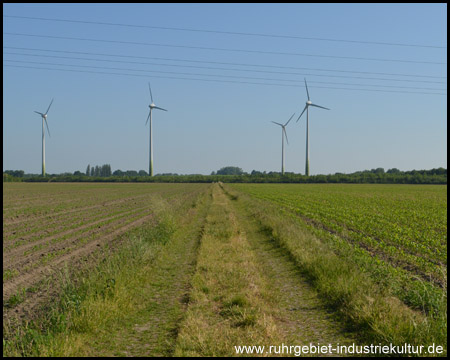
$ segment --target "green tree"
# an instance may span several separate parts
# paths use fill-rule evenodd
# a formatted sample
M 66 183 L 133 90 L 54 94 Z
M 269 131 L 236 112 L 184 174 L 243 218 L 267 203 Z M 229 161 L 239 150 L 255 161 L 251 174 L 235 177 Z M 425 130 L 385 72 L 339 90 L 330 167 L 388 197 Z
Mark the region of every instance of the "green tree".
M 387 173 L 390 174 L 396 174 L 400 173 L 400 170 L 396 168 L 394 168 L 387 170 Z
M 372 169 L 371 172 L 373 173 L 380 174 L 384 174 L 384 169 L 382 168 L 378 168 L 376 169 Z
M 111 169 L 109 164 L 105 164 L 101 166 L 100 171 L 100 176 L 103 177 L 107 177 L 111 176 Z
M 261 171 L 253 170 L 252 169 L 251 175 L 254 176 L 258 176 L 262 175 L 262 172 Z
M 217 171 L 216 175 L 240 175 L 244 174 L 244 171 L 240 168 L 239 167 L 227 166 L 228 167 L 224 167 Z
M 5 173 L 11 175 L 9 176 L 18 177 L 23 177 L 24 175 L 24 171 L 22 170 L 8 170 L 4 171 Z

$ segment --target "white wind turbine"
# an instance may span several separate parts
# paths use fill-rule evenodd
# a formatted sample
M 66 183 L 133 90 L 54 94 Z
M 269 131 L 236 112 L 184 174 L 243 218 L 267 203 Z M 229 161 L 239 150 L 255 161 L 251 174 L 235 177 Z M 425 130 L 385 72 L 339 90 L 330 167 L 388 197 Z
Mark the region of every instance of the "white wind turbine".
M 290 118 L 284 125 L 273 121 L 271 122 L 278 125 L 282 128 L 282 164 L 281 171 L 284 176 L 284 137 L 286 137 L 286 141 L 288 144 L 288 140 L 286 131 L 286 127 L 292 118 L 295 114 L 295 112 Z
M 45 176 L 45 141 L 44 122 L 45 120 L 45 122 L 49 136 L 50 136 L 50 133 L 47 121 L 47 115 L 50 108 L 54 99 L 53 98 L 46 112 L 44 113 L 43 113 L 36 111 L 33 112 L 40 114 L 42 118 L 42 176 Z
M 314 104 L 310 101 L 310 98 L 306 81 L 306 78 L 305 81 L 305 85 L 308 99 L 306 103 L 305 107 L 300 115 L 297 120 L 297 122 L 305 111 L 305 109 L 307 113 L 306 126 L 306 156 L 305 171 L 305 175 L 309 177 L 309 144 L 308 140 L 309 132 L 308 125 L 309 127 L 309 106 L 317 107 L 323 109 L 330 110 L 330 109 Z
M 150 111 L 145 126 L 150 118 L 150 131 L 149 158 L 149 175 L 153 177 L 153 162 L 152 141 L 152 111 L 153 109 L 157 109 L 165 111 L 167 111 L 168 110 L 158 107 L 154 104 L 151 90 L 150 81 L 149 84 L 149 88 L 151 99 L 151 104 L 149 105 Z

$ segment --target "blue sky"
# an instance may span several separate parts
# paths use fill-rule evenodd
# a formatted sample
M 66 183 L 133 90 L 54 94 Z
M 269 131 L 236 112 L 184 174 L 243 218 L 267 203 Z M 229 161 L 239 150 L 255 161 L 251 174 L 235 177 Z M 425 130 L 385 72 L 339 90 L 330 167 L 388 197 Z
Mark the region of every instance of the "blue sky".
M 297 173 L 305 172 L 305 116 L 295 122 L 305 105 L 306 93 L 303 80 L 306 76 L 312 101 L 332 110 L 312 109 L 309 117 L 310 174 L 346 173 L 379 167 L 405 170 L 447 167 L 447 4 L 3 4 L 3 170 L 23 170 L 27 173 L 41 173 L 41 119 L 34 111 L 44 111 L 55 98 L 47 118 L 51 136 L 46 135 L 46 173 L 85 171 L 87 165 L 111 164 L 112 170 L 148 170 L 149 126 L 145 126 L 150 98 L 147 83 L 151 81 L 155 104 L 170 111 L 153 113 L 154 173 L 208 174 L 225 166 L 239 166 L 245 171 L 281 171 L 281 130 L 270 121 L 286 122 L 292 114 L 297 113 L 287 128 L 289 143 L 285 149 L 285 170 Z M 148 28 L 18 18 L 14 16 L 230 32 L 266 34 L 322 39 L 318 40 Z M 17 34 L 108 40 L 116 42 L 60 39 Z M 210 48 L 202 49 L 149 45 L 175 45 Z M 133 74 L 139 76 L 104 74 L 99 72 Z M 212 50 L 211 48 L 229 49 L 241 51 Z M 187 78 L 215 81 L 186 80 Z

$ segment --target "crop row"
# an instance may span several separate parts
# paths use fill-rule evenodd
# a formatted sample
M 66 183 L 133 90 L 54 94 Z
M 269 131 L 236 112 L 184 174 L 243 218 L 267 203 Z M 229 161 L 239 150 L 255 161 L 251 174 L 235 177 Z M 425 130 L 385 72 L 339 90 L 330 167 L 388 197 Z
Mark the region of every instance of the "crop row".
M 443 277 L 441 268 L 447 264 L 446 187 L 441 186 L 375 185 L 279 185 L 250 185 L 233 185 L 238 189 L 246 192 L 254 197 L 270 201 L 279 205 L 319 226 L 319 225 L 340 236 L 382 255 L 381 258 L 439 280 Z
M 81 237 L 84 233 L 88 233 L 94 229 L 103 229 L 104 226 L 112 222 L 119 222 L 122 218 L 133 219 L 139 214 L 144 213 L 148 214 L 148 206 L 145 207 L 133 208 L 126 211 L 116 211 L 103 216 L 91 219 L 87 222 L 78 223 L 64 229 L 64 231 L 59 231 L 55 233 L 50 233 L 45 236 L 26 243 L 26 245 L 22 246 L 8 253 L 8 259 L 7 263 L 11 261 L 15 257 L 21 258 L 34 253 L 43 251 L 50 246 L 55 246 L 55 244 L 60 243 L 68 239 L 77 238 L 81 239 Z
M 77 210 L 59 213 L 52 215 L 47 215 L 38 219 L 32 219 L 22 222 L 19 227 L 15 224 L 9 224 L 4 227 L 4 246 L 6 249 L 16 247 L 29 242 L 53 235 L 66 230 L 75 228 L 89 222 L 95 221 L 104 217 L 127 211 L 131 208 L 142 206 L 148 203 L 148 195 L 143 199 L 129 198 L 124 201 L 117 201 L 109 202 L 105 204 L 96 206 L 84 207 Z
M 399 185 L 395 186 L 375 185 L 336 185 L 332 184 L 316 185 L 300 185 L 232 184 L 234 189 L 247 194 L 260 203 L 259 207 L 274 207 L 285 216 L 294 219 L 305 227 L 339 256 L 347 262 L 357 264 L 360 270 L 374 280 L 382 290 L 398 298 L 414 309 L 432 313 L 438 317 L 442 316 L 442 298 L 446 296 L 446 262 L 440 260 L 440 254 L 431 252 L 422 256 L 413 254 L 406 238 L 394 243 L 373 235 L 370 223 L 374 223 L 374 227 L 380 224 L 375 219 L 391 218 L 391 222 L 385 221 L 387 230 L 392 222 L 397 226 L 408 226 L 405 217 L 400 218 L 395 224 L 396 216 L 390 216 L 401 208 L 417 214 L 410 219 L 426 218 L 427 209 L 433 209 L 435 222 L 431 226 L 436 229 L 445 229 L 446 240 L 446 187 L 432 186 L 427 187 Z M 428 223 L 423 227 L 424 239 L 430 236 L 446 251 L 446 242 L 434 234 L 427 234 L 429 227 Z M 429 249 L 433 249 L 433 244 L 419 243 Z M 411 226 L 418 228 L 416 223 Z M 380 204 L 386 204 L 383 209 Z
M 89 243 L 105 237 L 118 230 L 144 217 L 147 217 L 151 214 L 146 210 L 139 209 L 131 214 L 129 213 L 118 216 L 112 218 L 108 218 L 99 223 L 94 224 L 71 233 L 42 243 L 37 247 L 17 258 L 15 262 L 11 265 L 14 268 L 21 268 L 20 274 L 23 274 L 34 269 L 47 264 L 52 260 L 56 260 L 63 255 L 68 254 L 84 246 Z
M 65 184 L 27 184 L 32 188 L 35 193 L 38 192 L 42 195 L 23 199 L 20 194 L 22 189 L 18 184 L 9 184 L 4 187 L 4 197 L 3 214 L 4 222 L 8 223 L 10 221 L 15 222 L 32 217 L 45 216 L 89 206 L 101 205 L 112 201 L 116 201 L 137 196 L 147 196 L 152 193 L 158 193 L 165 197 L 165 192 L 171 193 L 171 189 L 163 188 L 156 186 L 138 187 L 134 189 L 123 184 L 108 184 L 102 187 L 98 184 L 92 184 L 92 188 L 85 186 L 90 184 L 71 184 L 71 187 L 60 187 Z M 22 205 L 16 206 L 16 201 L 20 201 Z M 20 192 L 15 190 L 20 188 Z
M 70 264 L 69 269 L 87 266 L 104 253 L 103 247 L 113 248 L 119 245 L 122 234 L 143 225 L 150 226 L 156 220 L 155 216 L 169 208 L 195 207 L 197 197 L 206 187 L 201 184 L 46 184 L 9 183 L 4 186 L 4 204 L 3 269 L 4 301 L 21 289 L 38 286 L 46 278 L 60 269 L 64 263 Z M 26 298 L 27 303 L 36 301 Z

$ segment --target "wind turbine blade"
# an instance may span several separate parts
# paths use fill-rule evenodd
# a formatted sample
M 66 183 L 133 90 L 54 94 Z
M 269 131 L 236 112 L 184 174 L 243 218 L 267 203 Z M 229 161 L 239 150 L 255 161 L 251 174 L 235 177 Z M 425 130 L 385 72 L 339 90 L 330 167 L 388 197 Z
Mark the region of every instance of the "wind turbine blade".
M 308 106 L 309 105 L 305 105 L 305 108 L 304 109 L 298 118 L 296 122 L 298 122 L 298 121 L 301 117 L 303 113 L 304 113 Z
M 40 114 L 42 117 L 44 114 L 40 112 L 34 111 L 36 113 Z
M 46 118 L 44 118 L 48 133 L 51 138 L 49 129 L 48 124 Z
M 308 100 L 310 100 L 310 98 L 308 89 L 306 81 L 306 77 L 304 80 L 305 81 L 305 85 L 307 93 Z
M 283 127 L 283 125 L 279 123 L 272 121 L 271 122 L 273 123 Z
M 295 114 L 296 113 L 294 113 L 287 122 L 284 126 L 287 126 L 290 121 Z
M 331 109 L 324 107 L 317 105 L 313 104 L 309 104 L 312 106 L 324 109 L 329 110 Z
M 153 104 L 153 99 L 151 90 L 150 81 L 149 84 L 149 89 L 151 97 L 151 100 Z
M 152 108 L 161 110 L 165 111 L 169 111 L 168 110 L 158 107 L 155 106 Z
M 146 126 L 148 122 L 150 117 L 151 112 L 150 110 L 148 117 L 147 116 L 147 120 L 145 124 Z
M 287 133 L 284 127 L 283 126 L 283 131 L 288 145 L 288 140 Z
M 53 98 L 45 114 L 47 114 L 52 104 L 54 99 Z

